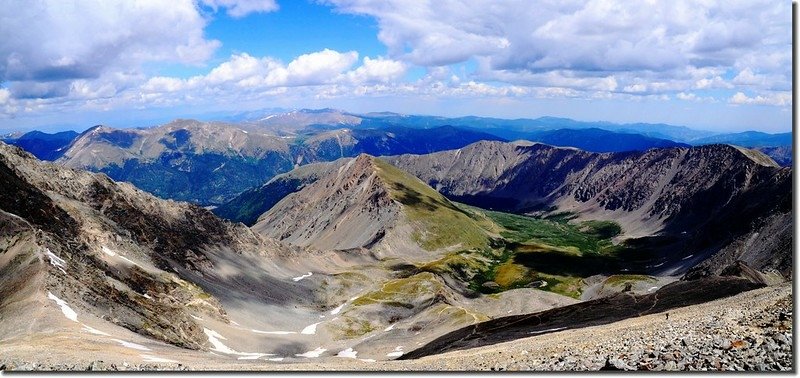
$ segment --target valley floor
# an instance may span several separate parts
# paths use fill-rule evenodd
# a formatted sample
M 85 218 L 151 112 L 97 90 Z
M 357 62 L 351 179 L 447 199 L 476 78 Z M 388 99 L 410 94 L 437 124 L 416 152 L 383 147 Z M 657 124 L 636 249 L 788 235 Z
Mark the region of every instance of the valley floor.
M 101 348 L 88 337 L 64 332 L 41 334 L 10 340 L 0 345 L 0 368 L 10 370 L 84 370 L 88 368 L 118 370 L 342 370 L 581 370 L 617 369 L 630 370 L 793 370 L 792 332 L 793 328 L 792 283 L 785 283 L 694 306 L 670 310 L 668 314 L 660 313 L 625 320 L 607 325 L 557 332 L 475 349 L 451 352 L 409 361 L 386 361 L 370 362 L 338 357 L 321 358 L 313 363 L 287 363 L 243 360 L 237 361 L 218 359 L 209 354 L 172 348 L 158 350 L 158 357 L 174 360 L 181 363 L 135 362 L 136 357 L 111 352 L 113 348 Z

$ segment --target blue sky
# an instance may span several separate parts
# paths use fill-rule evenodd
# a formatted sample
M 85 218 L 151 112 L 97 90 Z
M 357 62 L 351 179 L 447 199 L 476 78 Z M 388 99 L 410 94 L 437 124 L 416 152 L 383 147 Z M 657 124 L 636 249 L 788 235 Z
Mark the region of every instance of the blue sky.
M 174 1 L 47 0 L 19 6 L 9 2 L 0 3 L 0 47 L 0 131 L 32 129 L 83 129 L 98 123 L 121 127 L 156 125 L 178 117 L 213 118 L 256 109 L 333 107 L 355 112 L 382 111 L 450 116 L 474 115 L 510 118 L 563 117 L 592 121 L 672 123 L 716 131 L 758 130 L 781 133 L 791 130 L 791 7 L 790 1 L 595 1 L 463 0 L 431 1 L 381 0 L 178 0 Z

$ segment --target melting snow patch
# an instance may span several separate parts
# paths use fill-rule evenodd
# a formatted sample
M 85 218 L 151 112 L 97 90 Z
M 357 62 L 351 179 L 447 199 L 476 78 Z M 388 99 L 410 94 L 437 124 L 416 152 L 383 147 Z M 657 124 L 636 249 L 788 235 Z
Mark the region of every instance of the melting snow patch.
M 147 362 L 152 362 L 171 363 L 177 363 L 177 361 L 159 357 L 142 354 L 140 356 Z
M 117 256 L 117 253 L 105 246 L 102 246 L 101 248 L 104 253 L 108 255 L 113 257 Z
M 240 324 L 232 320 L 231 319 L 230 323 L 236 326 L 240 326 Z
M 246 354 L 238 358 L 238 360 L 255 360 L 262 357 L 275 355 L 273 354 L 257 353 L 247 354 L 243 353 L 241 354 Z
M 559 328 L 555 328 L 538 331 L 532 331 L 528 333 L 530 334 L 539 334 L 549 332 L 553 332 L 565 329 L 568 327 L 557 327 Z
M 284 358 L 282 357 L 278 357 L 276 358 L 269 358 L 268 361 L 279 362 L 284 360 Z
M 117 339 L 111 339 L 121 344 L 122 346 L 133 349 L 145 351 L 149 351 L 150 349 L 144 346 L 138 344 Z
M 321 354 L 328 350 L 323 348 L 319 347 L 315 349 L 316 350 L 306 352 L 301 354 L 295 354 L 295 356 L 299 357 L 312 358 L 316 358 L 321 356 Z
M 646 291 L 648 292 L 651 292 L 659 288 L 655 286 L 650 288 Z
M 398 346 L 391 352 L 386 355 L 388 357 L 399 357 L 403 355 L 403 346 Z
M 56 302 L 60 307 L 64 316 L 73 321 L 77 322 L 77 313 L 68 306 L 66 302 L 53 295 L 52 293 L 48 292 L 48 298 Z
M 335 315 L 339 313 L 344 307 L 347 304 L 345 303 L 342 304 L 331 311 L 330 314 Z
M 304 328 L 301 332 L 301 334 L 312 335 L 316 333 L 316 328 L 319 323 L 314 323 Z
M 119 254 L 105 246 L 102 246 L 101 248 L 103 252 L 109 256 L 116 257 L 118 257 L 133 265 L 139 265 L 137 264 L 131 260 Z
M 392 324 L 386 328 L 385 328 L 384 332 L 392 331 L 391 330 L 395 328 L 396 323 L 395 323 L 393 324 Z
M 255 333 L 264 334 L 282 335 L 295 334 L 298 332 L 290 331 L 263 331 L 254 329 L 250 330 Z
M 193 315 L 190 315 L 193 319 L 201 321 L 203 321 L 203 318 Z
M 204 327 L 204 332 L 208 338 L 208 340 L 213 346 L 212 350 L 228 354 L 237 354 L 237 352 L 223 344 L 220 340 L 226 340 L 226 338 L 215 331 L 205 328 Z
M 227 339 L 215 331 L 204 327 L 204 332 L 208 338 L 208 340 L 213 346 L 212 351 L 216 351 L 227 354 L 238 355 L 242 357 L 237 358 L 241 360 L 250 359 L 257 359 L 264 356 L 270 356 L 274 354 L 257 353 L 253 352 L 239 352 L 232 349 L 227 346 L 220 341 L 220 339 L 225 340 Z
M 110 335 L 104 332 L 93 328 L 87 325 L 83 324 L 83 330 L 93 334 L 106 336 L 110 336 Z
M 300 275 L 302 276 L 292 278 L 293 281 L 297 282 L 305 278 L 312 276 L 314 274 L 311 272 L 306 273 L 308 274 Z
M 64 269 L 66 266 L 66 262 L 62 259 L 60 258 L 48 249 L 46 247 L 45 252 L 46 250 L 46 255 L 49 257 L 51 265 L 60 269 L 65 275 L 66 273 Z
M 358 352 L 356 351 L 351 347 L 351 348 L 346 349 L 339 352 L 336 356 L 336 357 L 349 358 L 356 358 Z

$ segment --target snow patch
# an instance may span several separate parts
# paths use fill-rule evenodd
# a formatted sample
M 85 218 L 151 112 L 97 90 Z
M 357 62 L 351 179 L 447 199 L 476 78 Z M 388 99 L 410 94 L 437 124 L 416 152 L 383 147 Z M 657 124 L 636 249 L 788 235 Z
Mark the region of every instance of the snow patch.
M 314 274 L 311 272 L 307 272 L 309 273 L 296 277 L 292 278 L 293 281 L 297 282 L 305 278 L 312 276 Z
M 312 358 L 316 358 L 321 356 L 321 354 L 328 350 L 323 348 L 319 347 L 315 349 L 316 350 L 306 352 L 301 354 L 295 354 L 295 356 L 299 357 Z
M 217 332 L 208 328 L 204 328 L 204 332 L 207 336 L 208 340 L 213 346 L 212 351 L 217 351 L 226 354 L 238 355 L 240 360 L 249 359 L 257 359 L 261 357 L 274 355 L 270 354 L 251 352 L 239 352 L 230 348 L 219 340 L 227 340 L 226 338 Z
M 230 320 L 230 323 L 236 326 L 240 326 L 240 324 L 232 320 Z
M 351 348 L 346 349 L 339 352 L 336 356 L 336 357 L 349 358 L 357 358 L 357 351 L 353 350 L 352 346 Z
M 84 328 L 82 329 L 90 333 L 98 335 L 106 336 L 110 336 L 110 335 L 104 332 L 93 328 L 87 325 L 83 324 L 82 324 Z
M 174 363 L 177 363 L 177 361 L 160 357 L 141 354 L 140 356 L 144 361 L 149 362 Z
M 322 322 L 318 322 L 310 325 L 304 328 L 301 332 L 301 334 L 312 335 L 316 333 L 316 326 Z
M 654 286 L 650 288 L 647 291 L 648 293 L 653 291 L 659 288 L 656 286 Z
M 124 347 L 132 349 L 140 350 L 145 351 L 150 351 L 150 349 L 142 345 L 122 340 L 116 339 L 111 339 L 114 341 L 119 343 Z
M 360 361 L 371 363 L 376 362 L 376 360 L 372 359 L 360 359 Z
M 689 255 L 683 258 L 682 261 L 685 260 L 689 259 L 689 258 L 693 257 L 693 254 L 692 254 L 690 255 Z
M 556 328 L 549 329 L 538 331 L 532 331 L 528 333 L 530 334 L 538 334 L 550 332 L 553 332 L 565 329 L 568 327 L 558 327 Z
M 131 260 L 121 255 L 105 246 L 100 247 L 104 253 L 109 256 L 114 257 L 118 257 L 133 265 L 137 265 L 138 267 L 138 264 Z
M 403 346 L 397 346 L 394 350 L 386 355 L 388 357 L 399 357 L 403 355 L 404 354 L 403 350 Z
M 117 256 L 117 253 L 105 246 L 102 246 L 101 249 L 104 253 L 110 256 L 115 257 Z
M 194 319 L 199 321 L 203 321 L 204 319 L 200 317 L 193 315 L 190 314 L 190 316 Z
M 347 304 L 345 303 L 342 304 L 331 311 L 330 314 L 335 315 L 339 313 L 344 307 Z
M 396 323 L 395 323 L 393 324 L 392 324 L 386 328 L 385 327 L 384 332 L 392 331 L 391 330 L 395 328 Z
M 292 334 L 296 334 L 298 332 L 292 331 L 264 331 L 253 329 L 251 329 L 251 332 L 262 334 L 284 335 Z
M 284 358 L 282 357 L 278 357 L 276 358 L 269 358 L 268 361 L 279 362 L 284 360 Z
M 272 356 L 275 354 L 256 353 L 252 353 L 254 354 L 250 354 L 242 356 L 237 358 L 239 360 L 255 360 L 262 357 L 268 356 Z
M 48 292 L 48 298 L 56 302 L 60 308 L 65 317 L 72 321 L 77 322 L 77 314 L 74 310 L 70 308 L 66 302 L 55 296 L 52 293 Z
M 223 343 L 219 340 L 226 340 L 226 338 L 215 331 L 204 327 L 204 332 L 207 336 L 208 340 L 214 347 L 210 350 L 216 351 L 227 354 L 237 354 L 238 352 L 228 347 Z
M 64 269 L 65 267 L 66 269 L 66 264 L 65 260 L 61 259 L 47 248 L 44 250 L 46 251 L 46 255 L 49 257 L 51 265 L 60 269 L 65 275 L 66 273 Z

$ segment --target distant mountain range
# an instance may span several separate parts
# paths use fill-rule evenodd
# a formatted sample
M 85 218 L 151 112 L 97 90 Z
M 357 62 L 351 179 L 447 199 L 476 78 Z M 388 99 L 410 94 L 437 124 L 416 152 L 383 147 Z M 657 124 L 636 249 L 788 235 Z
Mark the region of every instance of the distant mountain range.
M 2 138 L 3 142 L 17 146 L 31 153 L 39 159 L 49 161 L 56 160 L 64 154 L 70 144 L 79 134 L 74 131 L 66 131 L 50 134 L 38 131 L 33 131 L 20 135 L 12 135 Z
M 356 156 L 362 153 L 378 156 L 427 153 L 457 149 L 478 141 L 500 141 L 525 140 L 595 152 L 644 151 L 650 149 L 721 143 L 758 148 L 784 166 L 791 165 L 791 133 L 773 134 L 754 132 L 719 134 L 664 124 L 616 124 L 605 122 L 585 122 L 553 117 L 509 120 L 480 117 L 451 118 L 383 113 L 354 114 L 331 109 L 289 111 L 272 114 L 252 113 L 241 115 L 235 123 L 179 120 L 154 128 L 116 129 L 104 126 L 94 127 L 80 134 L 70 131 L 53 134 L 34 131 L 21 135 L 8 135 L 3 140 L 7 143 L 19 146 L 43 160 L 52 160 L 69 167 L 82 168 L 105 173 L 115 180 L 126 181 L 160 197 L 194 202 L 206 206 L 217 206 L 227 202 L 246 190 L 260 186 L 276 176 L 304 164 Z

